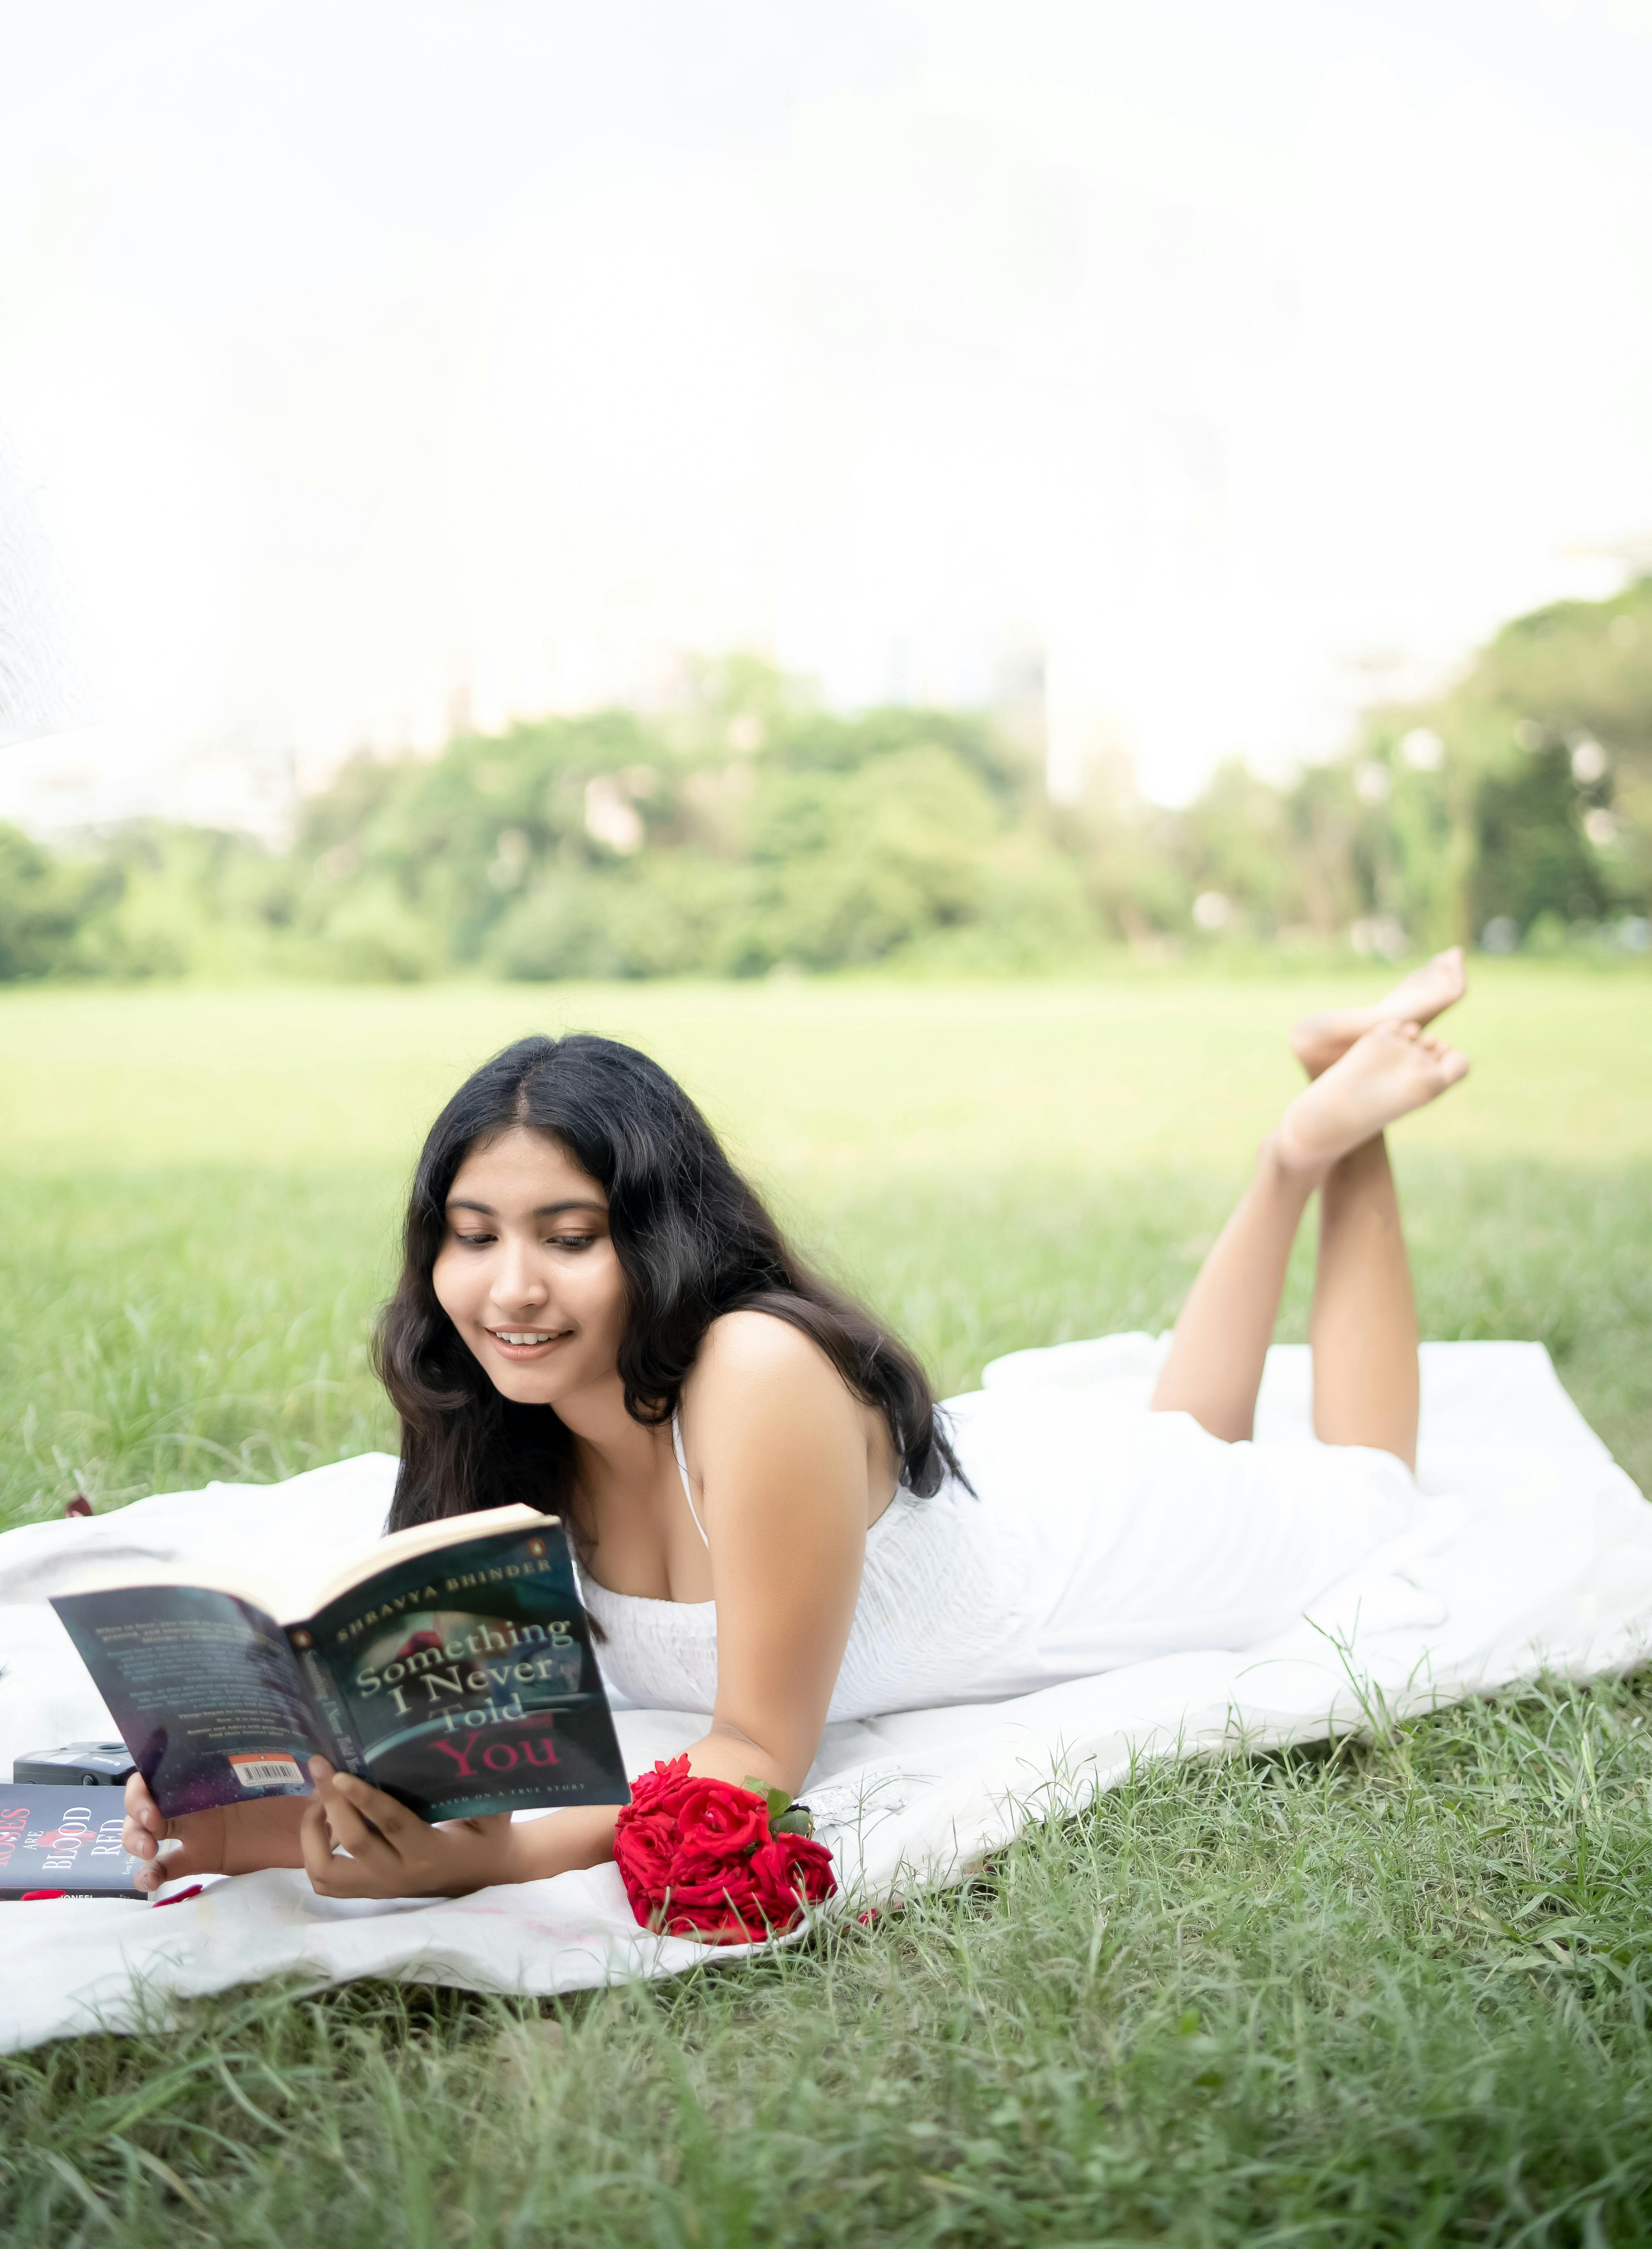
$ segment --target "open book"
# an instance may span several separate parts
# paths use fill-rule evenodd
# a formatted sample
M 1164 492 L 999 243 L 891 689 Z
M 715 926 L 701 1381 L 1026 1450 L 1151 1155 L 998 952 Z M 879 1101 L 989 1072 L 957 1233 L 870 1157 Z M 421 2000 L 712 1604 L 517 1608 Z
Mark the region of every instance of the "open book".
M 392 1533 L 316 1591 L 302 1620 L 279 1623 L 255 1585 L 92 1578 L 52 1601 L 163 1814 L 170 1816 L 257 1798 L 309 1792 L 306 1759 L 319 1753 L 432 1819 L 547 1806 L 626 1803 L 630 1795 L 565 1534 L 557 1518 L 514 1505 Z

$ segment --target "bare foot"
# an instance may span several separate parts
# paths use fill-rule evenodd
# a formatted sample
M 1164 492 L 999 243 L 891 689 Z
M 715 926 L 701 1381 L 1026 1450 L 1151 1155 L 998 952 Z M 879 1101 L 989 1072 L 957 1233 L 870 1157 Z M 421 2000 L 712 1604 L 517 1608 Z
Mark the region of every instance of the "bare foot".
M 1405 977 L 1373 1008 L 1322 1011 L 1302 1018 L 1289 1035 L 1292 1050 L 1311 1080 L 1318 1077 L 1367 1032 L 1382 1023 L 1409 1022 L 1423 1027 L 1463 996 L 1467 983 L 1463 949 L 1456 946 L 1439 953 Z
M 1274 1140 L 1278 1155 L 1288 1169 L 1320 1175 L 1342 1156 L 1371 1139 L 1401 1117 L 1428 1104 L 1466 1076 L 1470 1066 L 1467 1057 L 1408 1022 L 1384 1022 L 1367 1031 L 1287 1107 Z

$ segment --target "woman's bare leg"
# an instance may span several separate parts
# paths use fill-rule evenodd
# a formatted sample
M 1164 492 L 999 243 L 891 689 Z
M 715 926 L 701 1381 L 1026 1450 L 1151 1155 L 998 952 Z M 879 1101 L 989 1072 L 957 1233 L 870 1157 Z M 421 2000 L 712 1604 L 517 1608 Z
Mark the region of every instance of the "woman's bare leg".
M 1332 1165 L 1321 1188 L 1320 1237 L 1310 1329 L 1313 1370 L 1313 1420 L 1316 1434 L 1328 1444 L 1367 1446 L 1389 1451 L 1415 1468 L 1419 1399 L 1416 1316 L 1411 1277 L 1386 1142 L 1380 1134 Z
M 1234 1442 L 1252 1435 L 1255 1405 L 1294 1240 L 1305 1207 L 1318 1182 L 1312 1174 L 1282 1160 L 1275 1134 L 1263 1143 L 1250 1185 L 1200 1269 L 1180 1316 L 1150 1404 L 1154 1411 L 1186 1410 L 1214 1435 Z
M 1311 1329 L 1314 1363 L 1314 1426 L 1325 1442 L 1375 1445 L 1415 1465 L 1418 1399 L 1415 1300 L 1386 1143 L 1380 1136 L 1333 1165 L 1322 1187 L 1320 1239 Z M 1290 1043 L 1311 1079 L 1320 1074 L 1379 1020 L 1428 1023 L 1462 997 L 1467 983 L 1462 948 L 1453 946 L 1401 980 L 1373 1009 L 1335 1011 L 1304 1018 L 1293 1029 Z
M 1346 1163 L 1348 1170 L 1330 1191 L 1331 1264 L 1315 1305 L 1316 1422 L 1319 1426 L 1321 1338 L 1325 1355 L 1324 1410 L 1332 1427 L 1353 1420 L 1334 1441 L 1380 1444 L 1398 1451 L 1408 1427 L 1415 1447 L 1416 1382 L 1415 1311 L 1381 1131 L 1400 1117 L 1432 1100 L 1467 1074 L 1468 1061 L 1410 1024 L 1384 1022 L 1363 1035 L 1294 1101 L 1263 1148 L 1250 1187 L 1201 1268 L 1180 1317 L 1150 1405 L 1154 1411 L 1187 1410 L 1214 1434 L 1230 1441 L 1248 1437 L 1292 1242 L 1306 1201 Z M 1400 1364 L 1403 1328 L 1395 1292 L 1395 1273 L 1403 1280 L 1411 1354 L 1408 1377 Z M 1372 1315 L 1380 1305 L 1380 1347 L 1372 1355 Z M 1371 1356 L 1368 1379 L 1357 1372 L 1361 1351 Z M 1383 1234 L 1384 1186 L 1392 1227 Z

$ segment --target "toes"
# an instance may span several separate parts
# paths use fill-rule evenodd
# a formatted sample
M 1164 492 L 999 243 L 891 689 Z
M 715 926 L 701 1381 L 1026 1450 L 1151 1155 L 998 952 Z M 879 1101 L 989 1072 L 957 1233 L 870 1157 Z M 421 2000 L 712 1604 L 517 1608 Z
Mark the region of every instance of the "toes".
M 1468 1073 L 1470 1066 L 1468 1057 L 1435 1036 L 1425 1035 L 1418 1041 L 1419 1046 L 1439 1075 L 1442 1084 L 1448 1086 L 1457 1082 Z

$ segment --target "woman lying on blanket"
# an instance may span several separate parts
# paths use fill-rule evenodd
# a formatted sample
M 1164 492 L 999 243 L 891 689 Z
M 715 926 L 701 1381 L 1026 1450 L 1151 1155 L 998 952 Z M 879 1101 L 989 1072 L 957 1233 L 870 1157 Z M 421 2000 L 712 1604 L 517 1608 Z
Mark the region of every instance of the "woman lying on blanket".
M 1256 1646 L 1414 1519 L 1418 1393 L 1417 1326 L 1384 1129 L 1461 1080 L 1468 1063 L 1421 1028 L 1463 994 L 1463 959 L 1452 951 L 1404 980 L 1378 1008 L 1308 1018 L 1291 1042 L 1311 1079 L 1263 1144 L 1252 1180 L 1194 1283 L 1145 1410 L 1052 1387 L 976 1393 L 938 1410 L 916 1359 L 868 1313 L 802 1265 L 681 1088 L 644 1056 L 598 1037 L 527 1038 L 476 1072 L 438 1117 L 422 1154 L 407 1219 L 405 1268 L 377 1337 L 378 1365 L 403 1424 L 392 1529 L 525 1498 L 568 1520 L 609 1680 L 638 1704 L 706 1714 L 692 1770 L 737 1784 L 754 1774 L 791 1792 L 802 1785 L 829 1721 L 1016 1694 L 1161 1654 Z M 581 1808 L 515 1825 L 504 1816 L 429 1826 L 368 1785 L 315 1761 L 313 1799 L 273 1798 L 164 1822 L 140 1778 L 128 1783 L 126 1840 L 153 1888 L 162 1837 L 166 1875 L 300 1864 L 327 1896 L 445 1895 L 594 1865 L 612 1855 L 615 1812 Z M 1250 1442 L 1255 1404 L 1293 1238 L 1316 1191 L 1321 1225 L 1311 1324 L 1316 1443 Z

